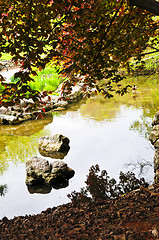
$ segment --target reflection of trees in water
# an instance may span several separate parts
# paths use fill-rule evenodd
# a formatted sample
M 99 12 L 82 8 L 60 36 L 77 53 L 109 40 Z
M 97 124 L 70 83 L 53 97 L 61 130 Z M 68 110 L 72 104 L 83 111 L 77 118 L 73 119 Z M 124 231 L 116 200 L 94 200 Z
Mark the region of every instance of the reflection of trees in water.
M 101 172 L 98 164 L 96 165 L 91 167 L 89 171 L 89 173 L 85 182 L 86 183 L 86 187 L 81 188 L 81 189 L 80 193 L 75 191 L 70 194 L 66 195 L 71 199 L 71 201 L 75 203 L 76 202 L 95 201 L 99 199 L 114 199 L 124 194 L 139 188 L 141 186 L 147 187 L 148 185 L 144 178 L 142 178 L 138 179 L 133 172 L 129 172 L 129 171 L 126 173 L 120 172 L 119 178 L 119 182 L 117 184 L 117 182 L 114 178 L 110 178 L 106 170 L 102 170 Z
M 42 121 L 43 120 L 37 121 L 29 121 L 23 124 L 15 126 L 6 126 L 0 127 L 0 174 L 3 174 L 3 172 L 7 171 L 10 162 L 14 163 L 15 165 L 20 162 L 20 163 L 24 163 L 30 157 L 37 154 L 38 150 L 38 140 L 41 136 L 46 135 L 48 134 L 47 130 L 43 130 L 44 126 L 51 122 L 52 120 L 52 116 Z
M 5 194 L 6 194 L 8 190 L 8 187 L 5 183 L 4 185 L 0 185 L 0 196 L 5 196 Z
M 20 162 L 22 163 L 26 161 L 29 156 L 33 156 L 32 155 L 37 153 L 37 144 L 39 136 L 39 134 L 37 134 L 31 137 L 12 136 L 1 136 L 0 141 L 0 145 L 1 147 L 1 142 L 5 142 L 5 149 L 4 151 L 0 151 L 0 173 L 2 173 L 8 169 L 9 165 L 9 161 L 15 164 L 19 163 Z
M 105 99 L 103 95 L 99 94 L 93 98 L 91 98 L 87 100 L 86 104 L 82 105 L 80 109 L 80 114 L 81 112 L 82 116 L 87 116 L 94 119 L 95 120 L 100 121 L 107 120 L 111 121 L 110 120 L 115 118 L 120 109 L 120 103 L 113 99 Z
M 40 119 L 27 121 L 17 125 L 1 125 L 0 128 L 0 136 L 30 136 L 37 133 L 38 132 L 42 130 L 43 130 L 44 126 L 52 122 L 53 118 L 52 114 L 50 117 L 50 115 L 44 118 L 45 119 Z
M 140 135 L 146 137 L 144 138 L 149 139 L 149 135 L 151 131 L 152 127 L 151 125 L 152 121 L 153 120 L 149 118 L 143 115 L 144 116 L 142 116 L 140 121 L 135 121 L 131 124 L 130 129 L 131 130 L 138 132 L 139 132 Z
M 154 167 L 153 161 L 147 161 L 149 160 L 139 158 L 139 160 L 135 161 L 131 160 L 131 161 L 125 164 L 125 167 L 130 168 L 133 173 L 133 171 L 137 172 L 136 171 L 138 172 L 138 176 L 145 175 L 149 169 L 150 168 Z
M 9 167 L 9 163 L 6 159 L 2 159 L 1 161 L 0 159 L 0 175 L 4 173 L 3 172 L 7 171 L 7 170 Z

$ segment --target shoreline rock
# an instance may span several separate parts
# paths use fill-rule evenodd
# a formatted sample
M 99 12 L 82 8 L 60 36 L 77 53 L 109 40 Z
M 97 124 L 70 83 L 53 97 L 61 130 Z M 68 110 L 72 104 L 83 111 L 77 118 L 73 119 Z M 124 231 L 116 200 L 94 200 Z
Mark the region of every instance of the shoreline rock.
M 35 104 L 32 99 L 25 99 L 21 100 L 19 105 L 13 105 L 15 106 L 4 108 L 6 107 L 0 107 L 0 125 L 16 125 L 28 120 L 35 120 L 42 117 L 43 116 L 50 114 L 55 111 L 62 111 L 67 109 L 70 104 L 75 103 L 79 101 L 83 98 L 83 92 L 82 94 L 81 89 L 80 87 L 70 95 L 72 96 L 68 96 L 68 101 L 59 100 L 60 96 L 55 96 L 49 95 L 43 98 L 42 99 L 43 104 L 40 105 L 42 106 L 38 106 L 36 102 Z
M 92 88 L 88 87 L 88 88 L 84 87 L 85 89 L 85 93 L 83 90 L 84 82 L 83 84 L 82 79 L 79 83 L 74 86 L 73 86 L 71 94 L 68 94 L 64 101 L 63 100 L 61 87 L 62 85 L 61 84 L 55 93 L 59 95 L 50 95 L 46 92 L 41 92 L 42 97 L 41 98 L 41 102 L 42 103 L 38 104 L 31 99 L 20 99 L 20 103 L 6 108 L 2 106 L 1 108 L 0 106 L 0 125 L 16 125 L 28 120 L 35 120 L 45 116 L 45 115 L 52 114 L 52 112 L 57 111 L 61 111 L 65 110 L 72 104 L 78 102 L 84 98 L 85 97 L 89 95 L 94 91 L 94 90 L 93 86 Z M 12 69 L 12 62 L 8 61 L 7 66 Z
M 149 140 L 150 140 L 152 145 L 153 145 L 155 149 L 154 160 L 154 174 L 155 172 L 154 181 L 155 183 L 159 183 L 159 110 L 155 115 L 154 119 L 152 123 L 152 125 L 153 127 L 151 132 L 149 136 Z

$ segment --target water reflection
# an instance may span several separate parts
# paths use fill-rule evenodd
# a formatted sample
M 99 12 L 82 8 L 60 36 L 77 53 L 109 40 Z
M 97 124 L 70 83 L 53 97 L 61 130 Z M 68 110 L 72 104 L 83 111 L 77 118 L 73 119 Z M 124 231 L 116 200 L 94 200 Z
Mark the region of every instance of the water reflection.
M 52 122 L 53 117 L 52 116 L 48 116 L 47 118 L 43 120 L 30 121 L 20 124 L 22 125 L 4 126 L 0 126 L 0 173 L 2 174 L 9 169 L 9 161 L 10 161 L 16 165 L 21 162 L 21 163 L 26 162 L 27 158 L 32 157 L 30 156 L 36 155 L 38 147 L 38 139 L 46 132 L 42 132 L 45 126 Z M 47 131 L 46 134 L 48 133 Z
M 47 125 L 53 121 L 53 116 L 51 115 L 49 115 L 43 119 L 32 120 L 24 122 L 19 125 L 0 125 L 0 134 L 1 136 L 4 135 L 22 136 L 30 136 L 42 130 Z
M 134 121 L 130 127 L 130 130 L 132 130 L 136 132 L 139 132 L 140 135 L 146 137 L 144 138 L 149 139 L 149 135 L 151 131 L 152 127 L 151 123 L 152 121 L 152 119 L 151 119 L 147 117 L 148 118 L 141 117 L 140 121 Z
M 55 184 L 49 185 L 51 184 L 42 184 L 34 186 L 31 186 L 27 185 L 27 188 L 30 194 L 36 194 L 34 193 L 41 194 L 47 194 L 51 192 L 52 188 L 58 190 L 62 188 L 65 188 L 69 186 L 69 180 L 64 180 L 66 181 Z
M 29 193 L 34 194 L 35 193 L 42 194 L 46 194 L 50 193 L 52 189 L 51 185 L 47 184 L 39 184 L 41 185 L 31 186 L 27 185 L 27 190 L 28 188 Z
M 45 123 L 41 120 L 43 127 L 36 131 L 39 127 L 36 121 L 32 129 L 32 124 L 26 123 L 29 127 L 23 132 L 23 126 L 7 126 L 3 129 L 4 126 L 0 128 L 1 139 L 0 140 L 0 169 L 1 173 L 0 178 L 1 185 L 7 184 L 9 190 L 5 196 L 0 199 L 0 219 L 5 215 L 10 218 L 17 215 L 34 214 L 38 213 L 47 208 L 59 205 L 68 202 L 67 194 L 73 191 L 79 191 L 84 184 L 87 175 L 89 171 L 89 167 L 98 163 L 101 169 L 105 169 L 109 172 L 110 176 L 116 179 L 119 175 L 119 171 L 125 171 L 125 164 L 132 160 L 135 162 L 141 159 L 149 160 L 153 159 L 154 152 L 150 145 L 149 141 L 145 137 L 143 132 L 148 130 L 143 128 L 142 135 L 136 128 L 130 130 L 130 126 L 135 122 L 139 121 L 142 125 L 142 121 L 151 121 L 155 107 L 155 103 L 148 101 L 146 97 L 145 105 L 143 99 L 141 102 L 141 95 L 135 101 L 132 95 L 124 98 L 108 100 L 98 95 L 96 99 L 92 98 L 76 106 L 71 106 L 71 109 L 64 111 L 54 116 L 53 119 Z M 38 148 L 38 139 L 43 136 L 48 135 L 54 135 L 61 134 L 67 136 L 70 140 L 70 150 L 67 156 L 65 156 L 65 162 L 75 170 L 76 174 L 69 182 L 59 186 L 47 186 L 38 188 L 28 189 L 25 183 L 26 172 L 25 165 L 26 160 L 32 156 L 39 155 Z M 153 182 L 153 168 L 146 172 L 146 181 Z M 145 117 L 143 120 L 143 114 Z
M 8 190 L 8 187 L 5 183 L 4 185 L 0 185 L 0 194 L 1 198 L 2 196 L 6 196 L 4 195 L 6 194 Z
M 89 99 L 88 98 L 87 104 L 82 105 L 80 109 L 80 113 L 84 116 L 87 117 L 87 116 L 97 121 L 101 121 L 108 120 L 110 121 L 116 118 L 117 115 L 120 110 L 120 106 L 121 106 L 120 102 L 119 102 L 114 99 L 112 100 L 104 98 L 103 96 L 99 94 L 97 97 L 93 97 Z
M 143 176 L 141 175 L 145 176 L 147 172 L 148 172 L 151 167 L 152 170 L 154 166 L 153 159 L 151 161 L 149 160 L 143 159 L 139 156 L 137 160 L 135 161 L 136 160 L 132 160 L 128 162 L 125 164 L 126 168 L 128 168 L 133 172 L 135 171 L 137 174 L 137 176 Z

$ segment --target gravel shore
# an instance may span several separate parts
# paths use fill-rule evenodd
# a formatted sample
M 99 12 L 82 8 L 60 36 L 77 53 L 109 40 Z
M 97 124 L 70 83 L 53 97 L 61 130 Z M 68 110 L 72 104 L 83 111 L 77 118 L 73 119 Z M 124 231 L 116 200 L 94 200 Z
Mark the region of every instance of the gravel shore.
M 61 239 L 65 240 L 70 239 L 79 239 L 83 240 L 90 239 L 99 239 L 122 240 L 144 240 L 159 239 L 159 184 L 155 184 L 148 188 L 140 187 L 141 188 L 117 199 L 109 200 L 101 200 L 91 203 L 86 202 L 82 203 L 78 202 L 65 204 L 55 208 L 50 208 L 36 215 L 22 216 L 16 217 L 10 220 L 5 217 L 0 221 L 0 239 L 5 239 L 9 240 L 14 239 L 54 239 L 52 240 Z

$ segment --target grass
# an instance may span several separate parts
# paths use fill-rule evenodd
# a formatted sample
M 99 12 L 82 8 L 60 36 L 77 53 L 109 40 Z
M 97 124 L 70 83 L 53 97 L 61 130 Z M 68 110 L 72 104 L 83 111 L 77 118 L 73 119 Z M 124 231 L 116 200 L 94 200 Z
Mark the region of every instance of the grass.
M 146 55 L 142 60 L 141 62 L 134 64 L 132 63 L 131 65 L 133 74 L 138 75 L 146 75 L 154 73 L 159 72 L 159 53 L 157 53 L 150 55 Z
M 147 74 L 158 73 L 159 71 L 159 51 L 156 49 L 159 49 L 159 37 L 155 37 L 157 38 L 152 38 L 150 42 L 154 42 L 154 48 L 150 47 L 147 48 L 144 52 L 141 61 L 137 62 L 133 60 L 132 60 L 130 65 L 132 69 L 132 73 L 136 74 L 137 75 L 143 75 Z
M 159 72 L 159 54 L 158 52 L 150 54 L 146 55 L 145 55 L 140 63 L 135 63 L 133 60 L 131 64 L 132 72 L 132 76 L 131 74 L 133 80 L 128 76 L 127 75 L 126 83 L 131 85 L 136 83 L 137 76 L 144 75 L 144 77 L 139 80 L 140 86 L 144 81 L 144 85 L 146 83 L 149 89 L 150 86 L 158 84 L 158 76 L 157 78 L 153 77 L 153 79 L 150 77 L 147 78 L 147 76 L 152 76 L 150 75 L 156 76 L 154 74 Z M 29 83 L 30 87 L 34 90 L 43 91 L 55 91 L 55 90 L 63 80 L 60 76 L 59 73 L 59 69 L 50 63 L 46 67 L 46 68 L 41 71 L 37 71 L 38 76 L 33 76 L 31 77 L 35 80 L 34 81 Z M 11 59 L 11 55 L 3 53 L 1 58 L 0 59 L 1 60 L 9 60 Z M 12 77 L 10 82 L 15 82 L 18 80 Z M 144 52 L 146 53 L 150 52 L 153 50 L 149 49 L 148 49 Z M 1 92 L 3 88 L 1 85 L 0 88 L 0 92 Z M 122 81 L 122 85 L 125 84 L 125 81 Z M 146 81 L 144 80 L 147 79 Z M 137 84 L 138 86 L 138 81 Z
M 37 76 L 30 76 L 35 80 L 29 83 L 31 89 L 41 91 L 55 91 L 56 89 L 63 80 L 60 76 L 58 67 L 55 66 L 51 63 L 47 65 L 46 68 L 41 71 L 37 71 Z M 2 55 L 0 59 L 0 61 L 4 61 L 11 60 L 12 56 L 9 54 L 2 53 Z M 17 82 L 18 80 L 19 79 L 14 79 L 14 77 L 11 77 L 11 82 Z M 4 89 L 2 85 L 0 83 L 0 92 Z
M 0 91 L 1 93 L 4 88 L 0 83 Z

